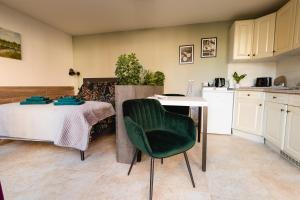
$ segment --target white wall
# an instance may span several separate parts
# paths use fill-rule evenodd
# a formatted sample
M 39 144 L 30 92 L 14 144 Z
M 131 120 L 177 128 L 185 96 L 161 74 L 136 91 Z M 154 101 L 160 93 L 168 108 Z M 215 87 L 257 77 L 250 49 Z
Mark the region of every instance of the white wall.
M 228 64 L 228 79 L 232 81 L 232 76 L 234 72 L 236 72 L 240 75 L 241 74 L 247 74 L 246 78 L 244 79 L 240 82 L 240 86 L 245 87 L 254 86 L 257 77 L 272 77 L 273 81 L 276 76 L 276 63 L 274 62 L 265 62 L 263 63 L 232 63 Z
M 22 60 L 18 60 L 0 57 L 0 86 L 61 86 L 74 85 L 74 79 L 68 76 L 68 69 L 73 66 L 72 37 L 45 24 L 0 4 L 0 27 L 20 33 L 22 38 Z
M 165 73 L 166 77 L 165 88 L 165 92 L 186 94 L 188 80 L 193 79 L 195 83 L 194 91 L 195 95 L 199 95 L 201 83 L 209 81 L 217 77 L 227 77 L 227 45 L 228 33 L 230 22 L 222 22 L 220 23 L 198 24 L 182 26 L 152 29 L 111 33 L 83 36 L 78 36 L 73 38 L 74 56 L 74 66 L 82 72 L 83 77 L 110 77 L 114 76 L 115 66 L 117 59 L 120 54 L 135 52 L 138 57 L 145 68 L 153 70 L 159 70 Z M 201 39 L 206 37 L 217 37 L 218 41 L 217 57 L 213 58 L 200 58 L 200 45 Z M 179 65 L 178 57 L 179 53 L 179 45 L 194 44 L 195 51 L 194 54 L 194 64 Z
M 286 76 L 287 80 L 287 86 L 289 87 L 293 87 L 300 83 L 300 56 L 286 56 L 288 57 L 281 58 L 277 63 L 277 76 L 281 76 L 282 75 Z

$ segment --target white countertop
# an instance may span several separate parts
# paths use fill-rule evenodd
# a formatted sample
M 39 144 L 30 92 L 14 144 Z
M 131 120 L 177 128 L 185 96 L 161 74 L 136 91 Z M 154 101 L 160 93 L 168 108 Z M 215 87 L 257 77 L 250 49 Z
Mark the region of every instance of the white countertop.
M 189 97 L 179 96 L 181 97 L 175 96 L 166 96 L 163 98 L 159 98 L 153 96 L 148 98 L 156 99 L 163 105 L 168 105 L 172 106 L 173 105 L 180 106 L 184 106 L 201 107 L 207 107 L 208 105 L 207 101 L 204 98 L 200 97 Z
M 202 92 L 207 92 L 222 93 L 233 93 L 234 91 L 234 89 L 227 88 L 223 87 L 203 87 L 202 90 Z
M 237 91 L 254 91 L 263 92 L 274 93 L 291 94 L 296 94 L 300 95 L 300 90 L 284 88 L 280 88 L 266 87 L 243 87 L 235 89 Z

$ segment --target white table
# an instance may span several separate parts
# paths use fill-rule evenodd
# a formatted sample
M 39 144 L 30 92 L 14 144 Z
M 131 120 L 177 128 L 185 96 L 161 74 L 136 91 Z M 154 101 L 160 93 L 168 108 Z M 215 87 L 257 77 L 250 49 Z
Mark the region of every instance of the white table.
M 157 99 L 162 105 L 169 106 L 182 106 L 197 107 L 199 108 L 198 113 L 198 143 L 200 143 L 201 133 L 201 127 L 203 124 L 203 128 L 202 153 L 202 171 L 206 172 L 206 168 L 207 148 L 207 126 L 208 106 L 208 102 L 204 99 L 201 97 L 182 97 L 168 96 L 164 98 L 150 97 L 148 98 Z

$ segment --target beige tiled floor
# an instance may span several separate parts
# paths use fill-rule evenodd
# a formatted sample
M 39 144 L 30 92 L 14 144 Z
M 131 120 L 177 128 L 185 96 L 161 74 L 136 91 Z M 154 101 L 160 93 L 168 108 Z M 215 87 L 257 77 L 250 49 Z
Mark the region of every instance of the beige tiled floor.
M 31 200 L 40 199 L 45 200 L 49 199 L 74 200 L 80 199 L 121 200 L 140 200 L 148 198 L 149 184 L 149 171 L 150 161 L 145 155 L 142 162 L 134 166 L 132 173 L 129 177 L 126 175 L 129 165 L 117 163 L 115 159 L 115 135 L 107 135 L 99 138 L 96 142 L 92 143 L 88 151 L 86 160 L 81 163 L 78 151 L 57 147 L 49 144 L 34 142 L 23 142 L 17 141 L 4 144 L 0 144 L 0 179 L 4 188 L 6 200 Z M 270 200 L 274 199 L 279 200 L 300 199 L 300 170 L 290 164 L 263 144 L 258 144 L 233 136 L 226 136 L 208 135 L 208 164 L 206 173 L 201 172 L 201 145 L 197 144 L 192 150 L 188 152 L 197 188 L 192 188 L 187 169 L 182 155 L 166 159 L 163 166 L 156 160 L 154 183 L 154 199 L 165 200 L 202 200 Z

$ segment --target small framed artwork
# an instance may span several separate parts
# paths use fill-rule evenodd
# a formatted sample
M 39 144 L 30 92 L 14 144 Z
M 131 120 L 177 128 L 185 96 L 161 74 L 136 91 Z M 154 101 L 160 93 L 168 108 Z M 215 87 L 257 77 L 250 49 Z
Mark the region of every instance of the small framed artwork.
M 201 38 L 201 58 L 207 58 L 216 57 L 217 55 L 217 37 L 212 37 L 210 38 Z
M 0 27 L 0 57 L 4 57 L 9 58 L 21 60 L 22 56 L 21 55 L 21 36 L 20 34 Z
M 179 64 L 193 64 L 194 62 L 194 45 L 183 45 L 179 46 Z

